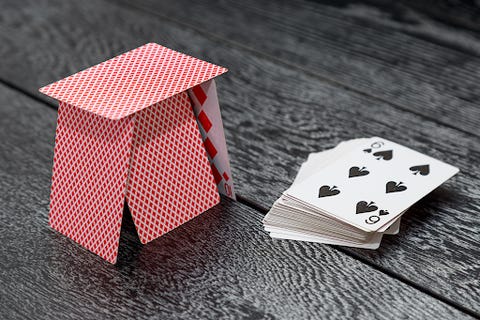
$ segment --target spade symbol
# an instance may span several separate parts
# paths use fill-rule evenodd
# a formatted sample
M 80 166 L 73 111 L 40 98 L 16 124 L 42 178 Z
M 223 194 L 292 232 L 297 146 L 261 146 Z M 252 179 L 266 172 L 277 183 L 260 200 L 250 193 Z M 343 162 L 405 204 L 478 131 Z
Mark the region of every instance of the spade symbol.
M 320 186 L 318 198 L 319 196 L 319 198 L 323 197 L 332 196 L 338 195 L 340 193 L 340 189 L 339 191 L 336 186 L 331 187 L 327 185 L 325 185 L 321 187 Z
M 388 215 L 389 214 L 388 210 L 383 210 L 383 209 L 379 211 L 379 215 L 381 216 L 384 215 Z
M 382 159 L 387 161 L 392 159 L 393 155 L 393 151 L 392 150 L 388 150 L 386 151 L 380 151 L 373 154 L 377 159 L 378 160 Z
M 365 169 L 367 168 L 365 167 L 360 168 L 356 166 L 349 168 L 349 178 L 354 177 L 362 176 L 370 174 L 369 173 L 369 171 Z
M 428 165 L 423 165 L 413 166 L 408 169 L 413 172 L 414 175 L 417 175 L 418 173 L 423 176 L 425 176 L 429 174 L 429 165 L 427 164 Z
M 389 181 L 386 185 L 386 193 L 399 192 L 404 191 L 408 188 L 401 182 L 397 183 L 393 181 Z
M 372 201 L 368 203 L 365 201 L 359 201 L 356 206 L 356 214 L 357 214 L 375 211 L 379 208 L 373 204 L 375 203 L 373 202 Z
M 370 148 L 362 150 L 367 153 L 371 153 L 372 151 L 372 149 Z

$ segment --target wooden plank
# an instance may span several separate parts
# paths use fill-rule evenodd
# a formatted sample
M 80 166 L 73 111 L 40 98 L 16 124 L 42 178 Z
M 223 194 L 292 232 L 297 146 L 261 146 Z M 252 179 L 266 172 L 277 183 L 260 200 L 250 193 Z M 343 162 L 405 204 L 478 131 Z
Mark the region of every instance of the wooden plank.
M 2 211 L 0 215 L 0 264 L 2 272 L 0 276 L 0 319 L 45 319 L 140 319 L 163 318 L 175 319 L 208 318 L 305 318 L 317 316 L 342 319 L 351 317 L 387 319 L 393 317 L 464 319 L 468 316 L 451 307 L 327 246 L 284 241 L 272 241 L 261 229 L 261 214 L 241 204 L 225 199 L 220 204 L 187 224 L 144 246 L 139 243 L 131 218 L 124 219 L 118 265 L 111 265 L 85 250 L 48 227 L 48 203 L 56 112 L 10 89 L 0 86 L 0 135 L 2 142 L 0 169 L 0 179 Z
M 379 251 L 346 250 L 352 255 L 475 313 L 479 313 L 479 242 L 477 213 L 479 209 L 479 187 L 474 173 L 478 167 L 480 152 L 477 138 L 393 107 L 389 104 L 357 94 L 280 64 L 251 54 L 247 51 L 206 38 L 196 32 L 177 25 L 113 5 L 109 6 L 60 2 L 27 2 L 18 4 L 11 4 L 2 18 L 4 25 L 0 40 L 7 44 L 1 56 L 4 63 L 0 65 L 0 76 L 34 94 L 38 87 L 148 41 L 157 41 L 171 47 L 228 67 L 232 72 L 219 80 L 218 84 L 228 144 L 231 155 L 233 171 L 239 193 L 267 208 L 291 182 L 300 164 L 310 152 L 332 147 L 344 139 L 364 136 L 379 135 L 409 146 L 460 167 L 462 173 L 414 207 L 405 217 L 401 234 L 396 237 L 388 237 Z M 24 26 L 19 22 L 29 20 L 29 26 L 13 32 L 14 26 Z M 8 14 L 8 10 L 20 11 L 22 15 Z
M 444 24 L 476 32 L 480 32 L 480 4 L 474 1 L 462 0 L 458 1 L 440 0 L 415 1 L 413 0 L 404 0 L 393 3 L 386 0 L 370 0 L 367 2 L 371 2 L 376 5 L 381 5 L 391 10 L 402 11 L 409 9 L 417 13 L 426 15 Z
M 132 7 L 143 8 L 145 12 L 154 12 L 162 19 L 174 19 L 181 23 L 261 52 L 312 74 L 341 84 L 353 90 L 357 90 L 396 105 L 399 108 L 413 112 L 480 136 L 477 129 L 480 125 L 480 108 L 476 105 L 480 95 L 477 76 L 480 72 L 480 35 L 457 31 L 434 23 L 423 16 L 404 11 L 388 12 L 384 6 L 338 3 L 328 1 L 324 4 L 305 0 L 289 1 L 243 1 L 217 0 L 192 2 L 188 0 L 170 1 L 142 0 L 133 2 L 121 1 Z

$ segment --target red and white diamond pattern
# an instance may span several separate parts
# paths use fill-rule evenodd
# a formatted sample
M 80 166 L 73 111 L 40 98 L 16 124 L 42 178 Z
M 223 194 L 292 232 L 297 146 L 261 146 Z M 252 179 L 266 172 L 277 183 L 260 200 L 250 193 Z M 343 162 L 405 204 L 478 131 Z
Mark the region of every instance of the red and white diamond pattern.
M 189 97 L 186 90 L 227 71 L 223 68 L 177 52 L 154 43 L 150 43 L 40 89 L 44 93 L 60 101 L 56 138 L 50 209 L 50 226 L 112 263 L 116 263 L 124 202 L 126 197 L 142 244 L 149 242 L 203 212 L 218 203 L 220 199 L 215 181 L 221 178 L 215 166 L 211 168 Z M 203 128 L 208 131 L 212 124 L 204 112 L 200 120 Z M 196 99 L 204 101 L 207 97 L 198 85 Z M 215 154 L 215 148 L 208 139 L 208 152 Z
M 193 110 L 187 92 L 182 92 L 135 114 L 135 122 L 129 178 L 127 190 L 127 201 L 135 223 L 139 237 L 142 243 L 146 243 L 173 229 L 219 203 L 220 199 Z
M 56 137 L 50 211 L 50 226 L 112 263 L 116 263 L 120 233 L 125 193 L 141 242 L 146 243 L 166 233 L 219 203 L 220 199 L 193 111 L 187 93 L 183 92 L 129 117 L 114 121 L 98 116 L 65 103 L 60 103 Z
M 59 100 L 110 119 L 120 119 L 150 106 L 156 103 L 215 77 L 227 71 L 226 69 L 153 43 L 149 43 L 63 79 L 40 89 L 41 92 Z
M 206 151 L 209 156 L 215 183 L 216 183 L 219 191 L 235 200 L 233 186 L 233 182 L 230 177 L 230 169 L 228 155 L 223 131 L 223 127 L 214 80 L 212 79 L 205 83 L 196 86 L 188 90 L 198 122 L 202 129 L 201 133 Z
M 125 195 L 127 176 L 130 158 L 132 137 L 134 125 L 131 117 L 115 121 L 107 119 L 65 103 L 60 102 L 56 132 L 49 222 L 52 227 L 103 258 L 112 263 L 116 262 Z

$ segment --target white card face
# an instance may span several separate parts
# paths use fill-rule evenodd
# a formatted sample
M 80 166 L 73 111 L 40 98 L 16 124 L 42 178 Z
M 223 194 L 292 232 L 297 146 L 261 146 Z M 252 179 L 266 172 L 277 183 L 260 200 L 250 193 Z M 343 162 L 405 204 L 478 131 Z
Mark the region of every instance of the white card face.
M 324 167 L 335 161 L 356 147 L 360 146 L 370 139 L 366 138 L 360 138 L 341 142 L 334 148 L 315 153 L 311 153 L 306 161 L 302 164 L 292 185 L 298 184 L 322 169 Z M 384 232 L 387 234 L 396 234 L 399 232 L 400 218 L 393 220 L 381 227 L 377 232 Z
M 365 231 L 377 231 L 400 215 L 405 210 L 459 171 L 457 168 L 382 138 L 375 137 L 369 139 L 354 147 L 350 152 L 303 181 L 293 186 L 284 193 L 345 222 L 351 224 Z
M 364 138 L 360 138 L 341 142 L 334 148 L 315 153 L 310 153 L 308 159 L 301 166 L 293 183 L 294 184 L 298 183 L 304 180 L 332 162 L 339 158 L 346 153 L 350 151 L 353 147 L 357 146 L 366 140 L 368 140 Z
M 192 89 L 187 90 L 193 104 L 194 111 L 208 156 L 219 192 L 226 195 L 231 198 L 235 199 L 234 185 L 230 167 L 229 160 L 221 115 L 219 105 L 216 89 L 215 81 L 212 79 Z

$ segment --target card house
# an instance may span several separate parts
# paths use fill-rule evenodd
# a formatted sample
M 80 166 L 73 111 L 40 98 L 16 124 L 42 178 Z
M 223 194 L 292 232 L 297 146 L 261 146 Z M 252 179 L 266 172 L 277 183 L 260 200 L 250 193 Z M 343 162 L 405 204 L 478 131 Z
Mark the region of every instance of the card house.
M 40 89 L 41 92 L 59 101 L 50 202 L 50 226 L 111 263 L 116 263 L 124 204 L 128 204 L 140 241 L 145 244 L 186 222 L 220 202 L 219 192 L 235 198 L 214 78 L 228 70 L 153 43 L 145 45 L 63 79 Z

